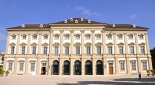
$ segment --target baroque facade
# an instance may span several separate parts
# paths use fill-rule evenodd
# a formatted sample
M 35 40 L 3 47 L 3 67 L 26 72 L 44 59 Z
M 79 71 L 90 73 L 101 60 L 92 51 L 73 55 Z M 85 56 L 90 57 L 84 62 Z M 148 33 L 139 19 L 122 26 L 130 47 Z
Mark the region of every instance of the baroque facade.
M 122 75 L 127 74 L 132 75 L 141 72 L 142 74 L 146 74 L 146 70 L 152 69 L 152 62 L 150 53 L 149 48 L 148 33 L 147 35 L 148 28 L 127 24 L 110 24 L 99 22 L 94 21 L 82 18 L 70 18 L 70 19 L 58 22 L 46 24 L 23 24 L 20 26 L 5 28 L 8 32 L 6 48 L 6 53 L 4 59 L 4 64 L 3 70 L 9 70 L 11 74 L 32 75 L 105 75 L 118 74 Z

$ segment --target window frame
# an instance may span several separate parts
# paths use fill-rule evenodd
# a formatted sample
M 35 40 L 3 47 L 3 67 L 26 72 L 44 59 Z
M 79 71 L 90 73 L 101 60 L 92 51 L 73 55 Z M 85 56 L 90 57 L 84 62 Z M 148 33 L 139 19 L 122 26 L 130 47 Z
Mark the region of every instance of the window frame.
M 47 54 L 48 48 L 49 47 L 45 46 L 43 48 L 43 54 Z
M 35 62 L 31 62 L 30 64 L 31 66 L 30 67 L 30 71 L 33 72 L 35 71 L 35 66 Z M 34 65 L 32 65 L 33 63 Z
M 13 62 L 8 62 L 8 71 L 12 71 L 13 69 Z M 10 66 L 10 64 L 11 64 L 11 65 Z
M 147 70 L 147 61 L 143 61 L 142 64 L 142 70 L 145 71 Z
M 120 62 L 120 72 L 125 71 L 125 62 Z M 122 68 L 122 66 L 123 66 L 123 67 Z
M 145 46 L 140 46 L 140 50 L 141 54 L 145 54 Z
M 21 54 L 25 54 L 25 46 L 21 46 Z M 23 49 L 24 47 L 24 51 Z
M 123 50 L 124 52 L 123 46 L 118 46 L 119 52 L 119 54 L 124 54 L 124 53 Z
M 112 50 L 112 46 L 107 46 L 108 50 L 108 54 L 113 54 Z
M 101 54 L 101 46 L 97 46 L 97 54 Z
M 15 46 L 11 46 L 11 54 L 16 54 L 14 53 L 15 51 Z
M 136 61 L 131 61 L 131 71 L 136 71 L 137 70 L 136 67 Z
M 91 46 L 86 46 L 86 51 L 87 53 L 85 54 L 91 54 Z
M 134 54 L 135 53 L 134 50 L 134 46 L 129 46 L 130 54 Z M 130 48 L 133 47 L 132 49 Z
M 32 48 L 32 54 L 36 54 L 36 50 L 37 48 L 38 47 L 34 46 Z M 34 48 L 35 48 L 35 49 L 34 50 Z
M 19 71 L 24 71 L 24 62 L 19 62 Z M 22 65 L 21 66 L 21 64 L 22 64 Z
M 54 50 L 55 50 L 54 54 L 57 54 L 55 55 L 59 54 L 59 46 L 54 46 Z
M 48 39 L 48 35 L 45 35 L 44 38 L 44 40 L 47 40 Z
M 69 46 L 65 46 L 65 54 L 69 54 Z
M 75 49 L 76 47 L 76 54 L 80 54 L 80 46 L 76 46 Z

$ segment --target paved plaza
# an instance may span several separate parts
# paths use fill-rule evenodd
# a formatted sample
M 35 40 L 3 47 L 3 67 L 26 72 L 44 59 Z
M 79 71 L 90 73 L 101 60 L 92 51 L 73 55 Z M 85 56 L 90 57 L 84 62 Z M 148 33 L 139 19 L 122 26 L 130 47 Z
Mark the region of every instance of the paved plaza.
M 66 76 L 55 76 L 41 75 L 39 76 L 35 75 L 37 76 L 25 75 L 10 75 L 6 77 L 0 77 L 0 85 L 137 85 L 135 84 L 144 85 L 155 85 L 155 77 L 149 76 L 149 77 L 145 75 L 142 76 L 142 79 L 138 79 L 138 76 L 136 75 L 113 75 L 97 76 L 68 76 L 64 75 Z

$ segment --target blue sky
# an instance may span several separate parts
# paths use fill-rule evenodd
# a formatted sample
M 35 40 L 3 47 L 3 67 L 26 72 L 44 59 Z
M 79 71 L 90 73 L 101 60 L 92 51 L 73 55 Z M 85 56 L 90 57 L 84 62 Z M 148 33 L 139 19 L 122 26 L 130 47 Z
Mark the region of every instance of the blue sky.
M 6 52 L 5 51 L 5 50 L 7 31 L 4 29 L 7 27 L 17 26 L 22 24 L 35 23 L 49 23 L 58 21 L 63 20 L 74 17 L 82 17 L 101 22 L 110 23 L 121 23 L 136 24 L 136 25 L 150 28 L 148 32 L 149 37 L 150 49 L 152 49 L 155 45 L 155 41 L 153 37 L 155 36 L 155 0 L 0 0 L 0 51 Z

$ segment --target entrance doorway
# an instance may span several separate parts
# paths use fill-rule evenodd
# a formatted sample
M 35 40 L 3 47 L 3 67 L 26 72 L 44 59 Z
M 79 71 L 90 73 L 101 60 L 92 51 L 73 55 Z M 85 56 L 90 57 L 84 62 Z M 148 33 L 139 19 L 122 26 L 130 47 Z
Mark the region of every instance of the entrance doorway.
M 42 67 L 41 69 L 41 73 L 42 75 L 46 75 L 46 67 Z
M 109 63 L 109 74 L 113 74 L 113 63 Z
M 65 62 L 64 60 L 64 75 L 70 75 L 70 62 L 66 60 Z
M 53 60 L 53 75 L 59 75 L 59 61 L 55 60 L 54 62 Z
M 88 75 L 92 75 L 92 62 L 89 60 L 87 60 L 85 64 L 85 74 Z
M 101 60 L 98 60 L 96 63 L 96 75 L 103 75 L 103 64 Z
M 74 66 L 75 64 L 74 69 L 75 72 L 73 73 L 76 75 L 81 75 L 81 63 L 78 59 L 76 62 L 75 60 Z

